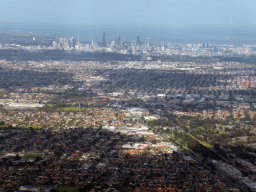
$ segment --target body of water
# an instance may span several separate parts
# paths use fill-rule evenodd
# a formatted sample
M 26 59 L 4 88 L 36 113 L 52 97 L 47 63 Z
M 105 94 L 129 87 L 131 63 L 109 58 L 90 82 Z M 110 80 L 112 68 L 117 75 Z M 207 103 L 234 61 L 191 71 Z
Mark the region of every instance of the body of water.
M 68 38 L 73 37 L 76 39 L 79 35 L 80 41 L 89 41 L 93 40 L 97 42 L 102 42 L 103 32 L 105 32 L 107 41 L 114 40 L 120 36 L 122 41 L 136 41 L 138 35 L 143 43 L 149 38 L 150 43 L 155 44 L 160 44 L 161 42 L 174 44 L 199 44 L 206 43 L 220 45 L 232 45 L 236 46 L 251 45 L 256 45 L 256 29 L 252 29 L 234 28 L 233 29 L 227 28 L 184 28 L 182 29 L 158 27 L 125 27 L 111 26 L 113 27 L 105 26 L 88 26 L 66 25 L 33 25 L 29 26 L 25 25 L 3 25 L 2 30 L 21 30 L 27 32 L 35 32 L 41 35 L 47 35 L 55 37 L 64 37 Z

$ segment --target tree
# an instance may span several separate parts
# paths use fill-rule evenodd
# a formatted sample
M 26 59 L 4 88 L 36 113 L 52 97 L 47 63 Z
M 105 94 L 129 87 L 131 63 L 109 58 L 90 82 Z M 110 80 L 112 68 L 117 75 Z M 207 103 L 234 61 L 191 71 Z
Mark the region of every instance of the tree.
M 80 192 L 85 192 L 89 191 L 94 187 L 93 184 L 89 183 L 88 184 L 83 187 L 85 188 L 81 188 L 77 190 Z
M 250 119 L 251 121 L 250 116 L 247 110 L 245 110 L 244 113 L 244 120 L 246 121 L 250 121 Z
M 251 137 L 248 136 L 246 139 L 249 145 L 251 142 Z
M 20 154 L 16 154 L 15 158 L 13 159 L 18 160 L 22 158 L 18 155 Z
M 6 163 L 8 159 L 5 157 L 3 157 L 2 160 L 5 164 Z
M 42 158 L 38 156 L 35 158 L 35 162 L 40 162 L 38 161 L 42 160 Z

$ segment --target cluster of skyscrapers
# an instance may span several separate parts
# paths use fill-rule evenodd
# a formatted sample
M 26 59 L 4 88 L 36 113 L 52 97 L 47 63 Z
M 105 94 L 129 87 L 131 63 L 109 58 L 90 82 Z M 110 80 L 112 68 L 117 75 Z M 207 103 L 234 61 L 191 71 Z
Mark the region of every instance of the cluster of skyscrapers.
M 127 42 L 126 41 L 122 42 L 121 41 L 121 36 L 118 37 L 113 40 L 107 41 L 105 32 L 103 32 L 102 42 L 97 42 L 93 40 L 92 39 L 90 44 L 90 42 L 81 43 L 79 40 L 79 36 L 76 40 L 72 37 L 68 39 L 64 38 L 58 38 L 58 40 L 57 41 L 53 41 L 53 48 L 58 48 L 66 50 L 73 50 L 71 49 L 80 50 L 96 50 L 99 48 L 105 48 L 106 51 L 111 51 L 115 49 L 115 50 L 128 49 L 128 47 L 132 46 L 137 47 L 142 45 L 144 43 L 140 40 L 140 36 L 137 36 L 137 41 Z M 149 39 L 148 39 L 145 45 L 147 47 L 149 47 Z
M 79 40 L 79 36 L 75 41 L 73 37 L 69 38 L 71 39 L 61 38 L 59 38 L 58 41 L 59 42 L 53 41 L 53 47 L 56 48 L 63 48 L 67 50 L 70 49 L 74 49 L 79 50 L 81 48 L 81 44 Z

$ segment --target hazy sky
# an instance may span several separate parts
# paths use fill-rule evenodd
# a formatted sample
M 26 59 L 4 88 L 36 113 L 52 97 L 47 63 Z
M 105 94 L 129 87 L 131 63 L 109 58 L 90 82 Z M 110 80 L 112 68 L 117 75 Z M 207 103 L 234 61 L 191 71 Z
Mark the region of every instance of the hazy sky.
M 156 26 L 179 27 L 245 27 L 256 27 L 256 0 L 1 0 L 0 9 L 0 22 L 3 26 L 9 23 L 16 23 L 24 25 L 37 24 L 74 24 L 88 26 L 94 25 L 119 26 L 137 26 L 152 27 Z

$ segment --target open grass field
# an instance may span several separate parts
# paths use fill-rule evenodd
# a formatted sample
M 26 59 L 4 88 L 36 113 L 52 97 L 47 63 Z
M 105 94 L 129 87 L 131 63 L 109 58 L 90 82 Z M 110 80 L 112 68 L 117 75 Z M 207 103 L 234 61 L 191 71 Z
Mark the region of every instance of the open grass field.
M 8 125 L 1 125 L 0 128 L 8 128 Z
M 17 127 L 15 128 L 26 129 L 30 129 L 30 127 L 33 129 L 41 129 L 44 127 L 40 126 L 33 125 L 29 126 Z M 7 128 L 10 126 L 8 125 L 1 125 L 0 128 Z
M 85 107 L 61 107 L 57 109 L 60 111 L 82 111 L 86 109 Z
M 30 129 L 30 127 L 33 129 L 42 129 L 44 127 L 40 126 L 35 126 L 31 125 L 33 126 L 26 126 L 21 128 L 26 129 Z
M 33 159 L 37 157 L 42 157 L 45 155 L 42 153 L 30 153 L 26 155 L 26 158 L 32 158 Z
M 153 119 L 147 119 L 144 121 L 149 122 L 153 122 L 155 120 Z
M 196 139 L 195 137 L 190 134 L 188 134 L 189 136 L 196 140 L 200 143 L 206 147 L 211 148 L 213 148 L 213 146 L 208 143 L 207 142 Z

